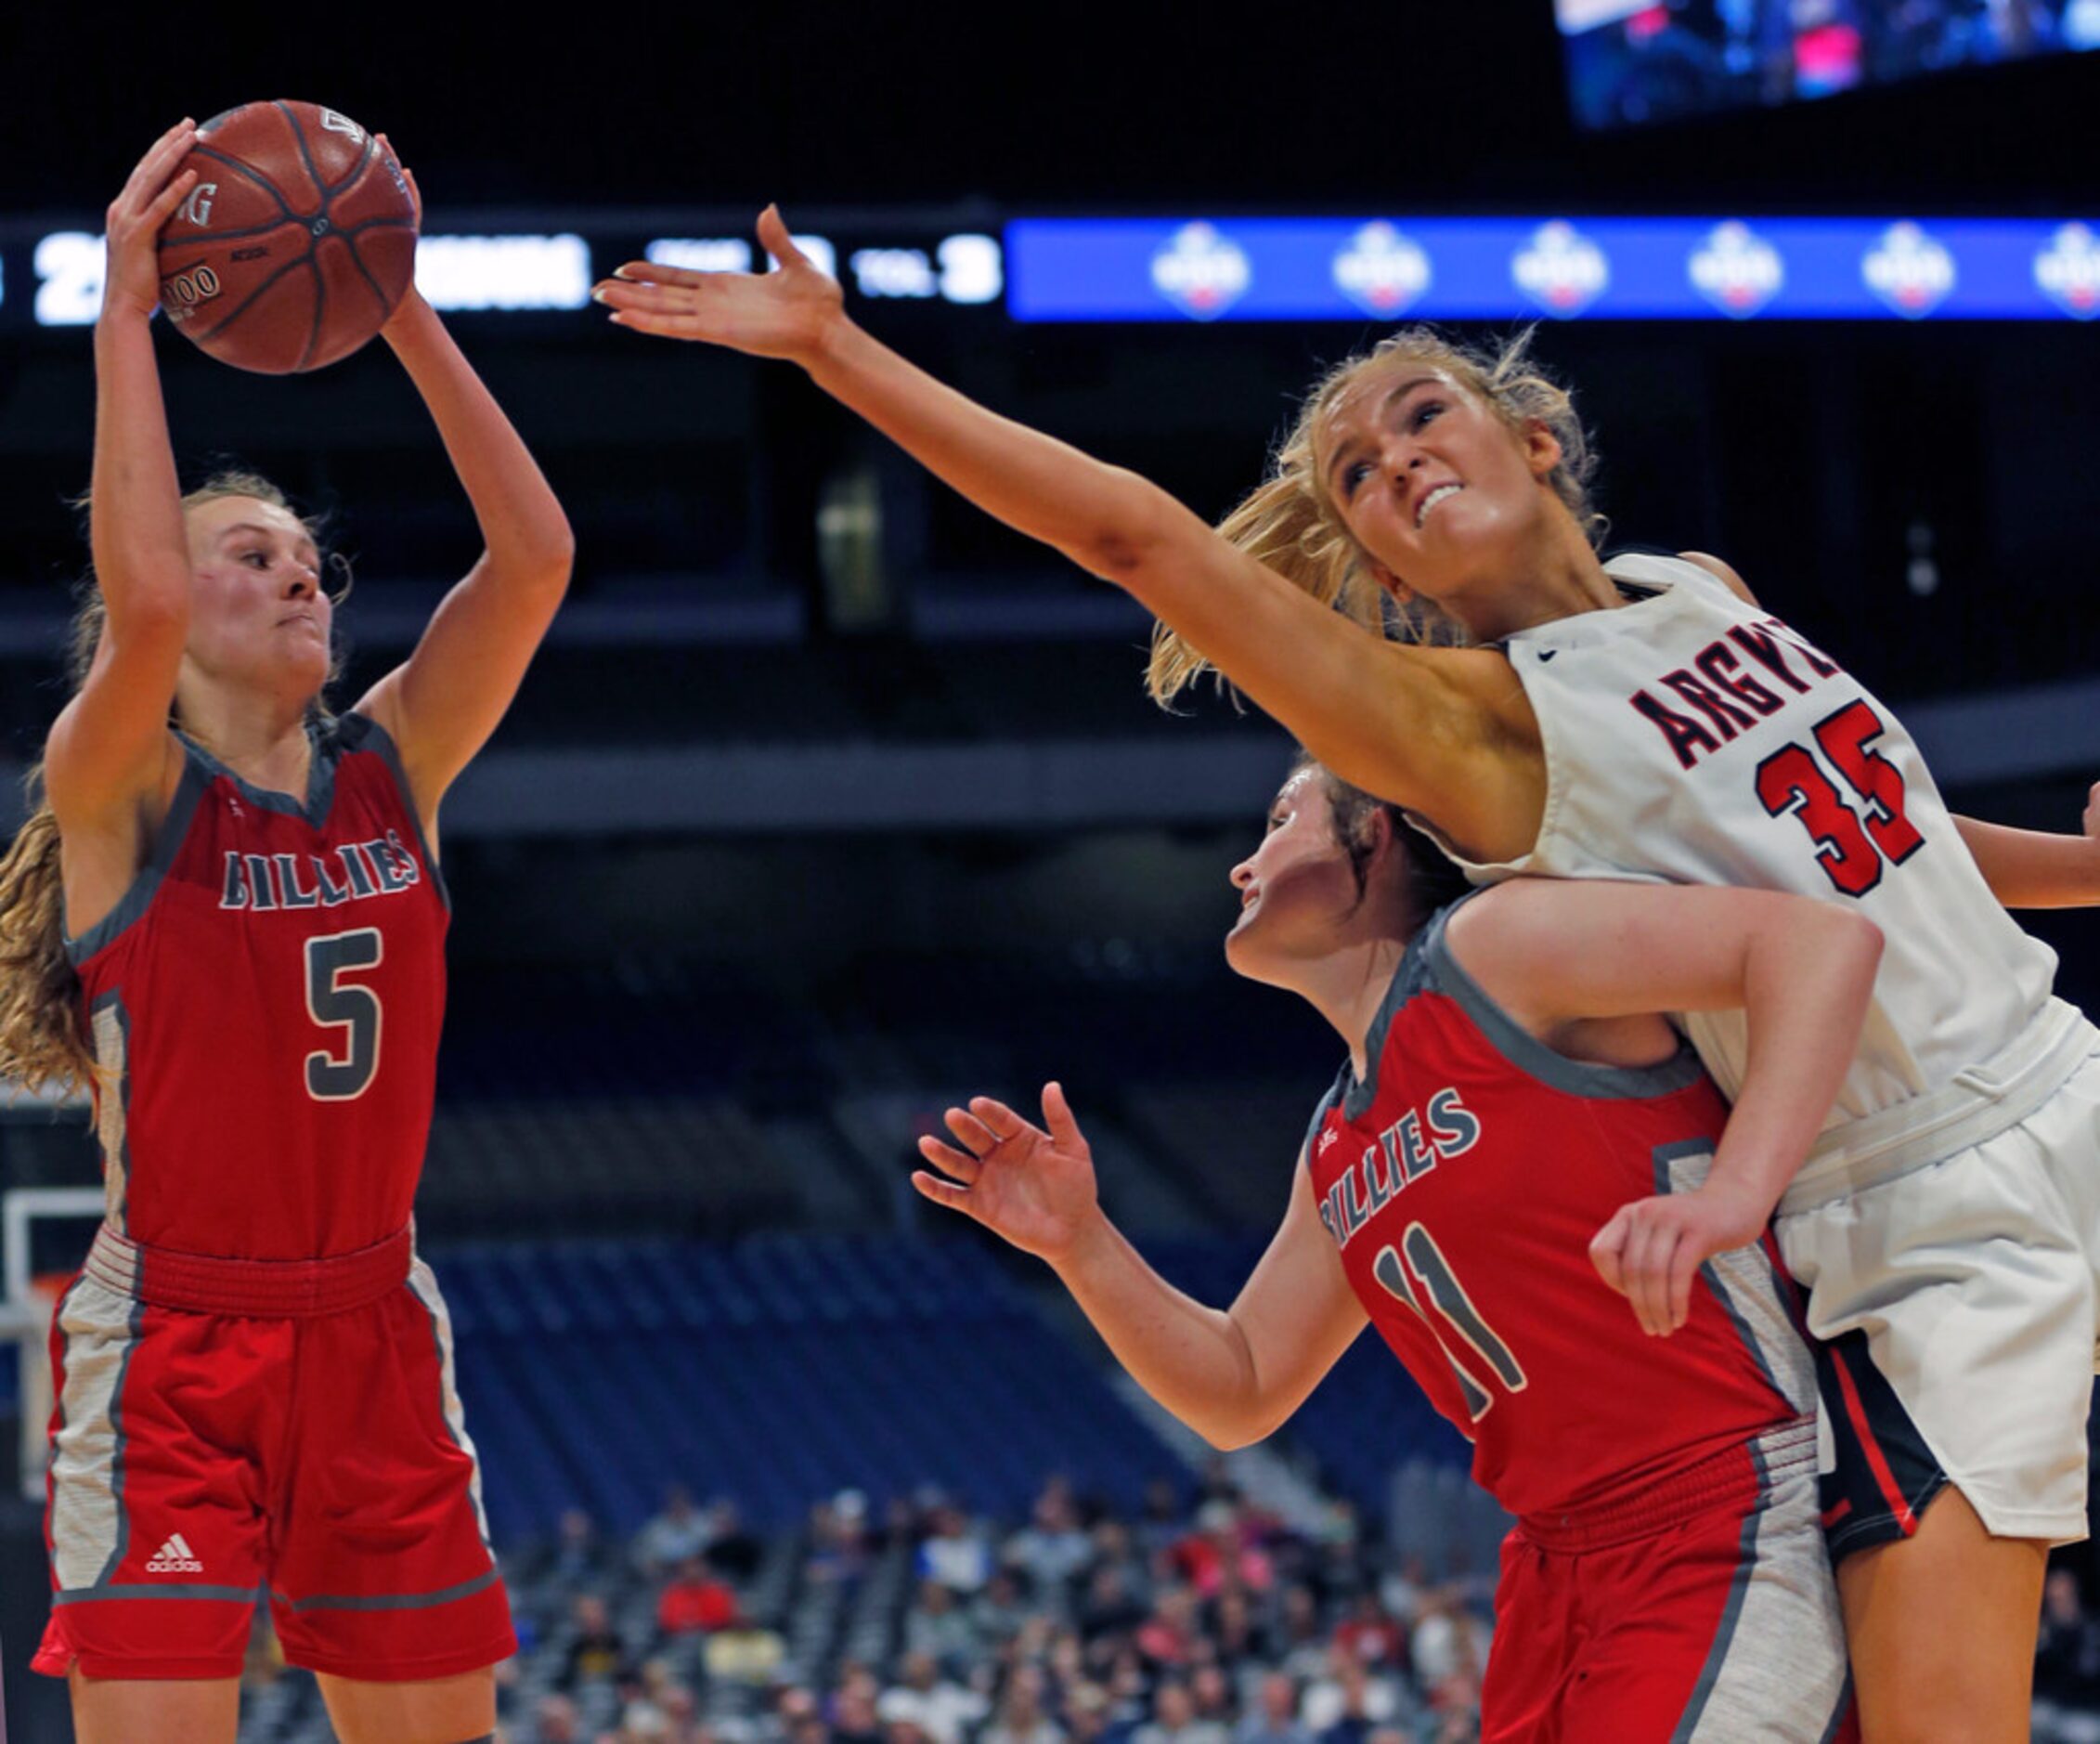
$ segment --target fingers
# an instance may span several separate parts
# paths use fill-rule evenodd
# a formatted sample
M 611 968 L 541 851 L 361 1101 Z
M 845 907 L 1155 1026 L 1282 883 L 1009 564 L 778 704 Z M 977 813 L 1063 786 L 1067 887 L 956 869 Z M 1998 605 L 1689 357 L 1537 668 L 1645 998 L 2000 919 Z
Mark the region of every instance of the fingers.
M 1591 1261 L 1607 1285 L 1624 1295 L 1642 1329 L 1651 1335 L 1666 1335 L 1681 1325 L 1689 1312 L 1691 1279 L 1696 1272 L 1699 1256 L 1697 1243 L 1690 1239 L 1677 1208 L 1665 1200 L 1646 1200 L 1622 1206 L 1590 1243 Z
M 602 281 L 593 288 L 593 297 L 600 303 L 615 308 L 665 315 L 685 315 L 693 312 L 697 302 L 696 286 L 683 283 L 662 285 L 632 281 L 616 278 Z
M 1070 1151 L 1084 1150 L 1085 1142 L 1059 1082 L 1052 1081 L 1044 1086 L 1042 1103 L 1047 1130 L 1059 1148 Z
M 162 188 L 171 171 L 195 142 L 195 123 L 187 117 L 166 131 L 149 150 L 135 167 L 112 206 L 112 211 L 136 207 L 149 202 Z
M 392 160 L 408 189 L 418 226 L 422 222 L 423 202 L 415 175 L 400 159 L 398 152 L 393 148 L 388 135 L 382 131 L 374 135 L 375 143 L 385 156 Z
M 968 1185 L 975 1181 L 979 1172 L 979 1162 L 978 1158 L 946 1144 L 934 1135 L 924 1135 L 917 1140 L 917 1148 L 924 1158 L 954 1180 Z
M 625 262 L 616 268 L 605 284 L 611 286 L 622 283 L 696 286 L 711 275 L 698 271 L 645 260 Z
M 979 1160 L 998 1145 L 997 1136 L 977 1113 L 958 1108 L 951 1108 L 945 1112 L 944 1118 L 950 1129 L 973 1158 Z
M 166 169 L 187 152 L 195 138 L 196 125 L 191 118 L 185 117 L 166 130 L 149 149 L 135 168 L 127 187 L 147 185 L 165 175 Z
M 1028 1122 L 1008 1106 L 992 1098 L 981 1096 L 971 1099 L 969 1110 L 1000 1141 L 1016 1139 L 1034 1130 Z
M 778 206 L 774 204 L 769 204 L 759 216 L 757 225 L 758 237 L 765 250 L 784 269 L 791 265 L 808 267 L 811 264 L 793 241 Z
M 1652 1214 L 1640 1221 L 1628 1253 L 1629 1298 L 1645 1331 L 1652 1336 L 1665 1335 L 1672 1328 L 1669 1314 L 1669 1274 L 1679 1233 L 1673 1221 Z
M 1589 1251 L 1591 1259 L 1603 1282 L 1615 1292 L 1626 1295 L 1624 1249 L 1630 1225 L 1630 1207 L 1621 1207 L 1591 1241 Z
M 659 315 L 635 311 L 616 309 L 609 317 L 610 323 L 637 332 L 658 336 L 683 339 L 693 339 L 689 318 L 681 316 Z
M 1692 1285 L 1704 1260 L 1699 1246 L 1686 1232 L 1679 1242 L 1671 1264 L 1668 1284 L 1669 1317 L 1666 1331 L 1671 1332 L 1682 1328 L 1689 1317 Z
M 173 179 L 143 214 L 143 228 L 156 233 L 177 208 L 200 178 L 195 170 L 186 170 Z
M 913 1185 L 922 1195 L 935 1203 L 974 1217 L 967 1190 L 944 1181 L 924 1171 L 914 1171 L 910 1178 Z

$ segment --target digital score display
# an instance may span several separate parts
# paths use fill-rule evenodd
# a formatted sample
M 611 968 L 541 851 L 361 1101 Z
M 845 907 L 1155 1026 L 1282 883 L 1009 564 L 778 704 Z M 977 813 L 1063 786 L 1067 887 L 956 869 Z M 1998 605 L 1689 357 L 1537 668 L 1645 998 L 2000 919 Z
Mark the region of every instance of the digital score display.
M 2024 219 L 1651 217 L 1647 218 L 1441 218 L 1016 219 L 1005 229 L 1009 310 L 1018 321 L 1481 319 L 2090 319 L 2100 311 L 2100 224 Z
M 585 309 L 594 280 L 627 259 L 640 256 L 704 270 L 751 271 L 757 246 L 746 238 L 603 232 L 586 225 L 552 233 L 468 231 L 423 234 L 417 248 L 416 282 L 434 306 L 444 312 L 539 313 Z M 964 307 L 999 305 L 1005 287 L 1003 246 L 998 237 L 970 230 L 924 236 L 876 223 L 862 231 L 800 235 L 796 241 L 819 267 L 844 283 L 850 300 L 877 304 L 932 304 Z M 0 328 L 89 326 L 97 319 L 104 288 L 104 239 L 89 230 L 0 225 Z
M 923 229 L 867 214 L 862 221 L 797 235 L 803 252 L 844 286 L 849 307 L 866 315 L 917 306 L 973 322 L 996 310 L 1019 322 L 1303 321 L 1596 319 L 1722 320 L 2089 320 L 2100 312 L 2100 221 L 1912 217 L 1514 217 L 1015 218 L 999 229 Z M 440 311 L 493 316 L 583 314 L 595 279 L 636 256 L 704 271 L 751 271 L 760 256 L 749 237 L 673 222 L 640 230 L 585 223 L 544 232 L 458 228 L 423 236 L 417 254 L 417 284 Z M 105 262 L 101 238 L 88 230 L 0 223 L 0 332 L 89 327 L 99 311 Z

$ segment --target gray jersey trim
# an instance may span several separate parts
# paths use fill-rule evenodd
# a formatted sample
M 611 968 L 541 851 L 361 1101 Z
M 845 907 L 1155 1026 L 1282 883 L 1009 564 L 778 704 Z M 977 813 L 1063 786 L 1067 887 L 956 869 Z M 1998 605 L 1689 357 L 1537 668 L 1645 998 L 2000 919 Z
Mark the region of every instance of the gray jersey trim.
M 296 1601 L 280 1592 L 272 1591 L 275 1601 L 296 1613 L 323 1609 L 358 1611 L 392 1611 L 434 1608 L 484 1591 L 499 1579 L 498 1571 L 493 1568 L 484 1574 L 447 1589 L 423 1594 L 352 1596 L 322 1595 Z
M 1323 1097 L 1316 1107 L 1308 1126 L 1301 1153 L 1301 1161 L 1308 1165 L 1315 1154 L 1320 1133 L 1328 1113 L 1341 1102 L 1348 1087 L 1354 1080 L 1353 1069 L 1346 1063 L 1334 1085 Z
M 1670 1738 L 1670 1744 L 1687 1744 L 1692 1739 L 1727 1661 L 1741 1618 L 1756 1558 L 1758 1532 L 1765 1515 L 1761 1508 L 1753 1508 L 1744 1520 L 1739 1542 L 1739 1560 L 1707 1659 L 1693 1691 Z M 1765 1477 L 1765 1465 L 1755 1440 L 1748 1447 L 1762 1488 Z
M 129 1140 L 132 1084 L 130 1017 L 120 986 L 94 999 L 89 1011 L 89 1032 L 97 1062 L 115 1082 L 113 1092 L 105 1084 L 96 1100 L 94 1136 L 103 1165 L 106 1221 L 120 1234 L 126 1233 L 131 1168 Z
M 1357 1080 L 1352 1061 L 1345 1061 L 1337 1086 L 1344 1118 L 1355 1121 L 1368 1114 L 1376 1098 L 1383 1052 L 1393 1019 L 1410 997 L 1435 983 L 1424 950 L 1430 928 L 1424 927 L 1411 939 L 1368 1032 L 1364 1047 L 1368 1080 Z
M 306 730 L 310 749 L 308 789 L 304 800 L 289 793 L 257 787 L 215 758 L 200 743 L 179 733 L 189 753 L 211 777 L 227 779 L 247 800 L 263 810 L 301 818 L 317 827 L 324 822 L 332 804 L 336 766 L 341 750 L 341 721 L 324 726 L 309 721 Z
M 199 803 L 210 781 L 210 773 L 189 753 L 196 748 L 184 738 L 185 766 L 169 810 L 154 837 L 147 861 L 112 911 L 81 935 L 65 940 L 67 958 L 75 968 L 103 949 L 146 913 L 178 853 Z
M 353 712 L 344 717 L 338 724 L 339 739 L 344 750 L 369 749 L 382 756 L 395 782 L 405 811 L 414 829 L 418 850 L 444 905 L 449 911 L 452 906 L 448 890 L 437 857 L 426 838 L 396 744 L 383 727 L 373 719 Z
M 1760 1239 L 1743 1247 L 1711 1256 L 1698 1269 L 1773 1390 L 1796 1411 L 1814 1411 L 1818 1398 L 1813 1359 L 1788 1308 L 1789 1288 Z M 1652 1153 L 1656 1191 L 1660 1196 L 1699 1189 L 1709 1176 L 1716 1141 L 1700 1138 L 1656 1146 Z
M 1427 971 L 1426 983 L 1452 997 L 1499 1053 L 1532 1079 L 1556 1090 L 1591 1100 L 1652 1100 L 1697 1083 L 1705 1073 L 1696 1053 L 1681 1037 L 1674 1056 L 1649 1068 L 1614 1067 L 1573 1060 L 1555 1051 L 1522 1027 L 1484 993 L 1455 958 L 1445 939 L 1448 918 L 1460 906 L 1485 892 L 1476 892 L 1439 912 L 1423 930 L 1419 942 Z
M 125 1601 L 147 1600 L 206 1600 L 253 1603 L 260 1595 L 260 1589 L 186 1582 L 110 1585 L 58 1591 L 53 1597 L 55 1607 L 110 1600 Z

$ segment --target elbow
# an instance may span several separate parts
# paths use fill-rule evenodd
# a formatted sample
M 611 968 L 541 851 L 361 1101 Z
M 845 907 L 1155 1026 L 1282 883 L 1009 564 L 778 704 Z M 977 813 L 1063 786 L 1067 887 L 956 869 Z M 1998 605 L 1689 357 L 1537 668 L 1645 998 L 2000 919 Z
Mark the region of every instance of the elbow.
M 1821 944 L 1825 959 L 1844 965 L 1860 989 L 1862 1001 L 1871 997 L 1873 986 L 1877 974 L 1886 941 L 1880 926 L 1862 915 L 1819 902 L 1817 911 L 1822 939 Z
M 576 549 L 574 538 L 564 522 L 559 536 L 537 541 L 529 550 L 508 555 L 503 566 L 509 585 L 527 592 L 551 605 L 557 605 L 565 594 L 572 577 Z
M 107 616 L 107 634 L 112 644 L 131 650 L 165 649 L 178 652 L 187 644 L 190 616 L 189 579 L 188 573 L 157 577 L 134 573 L 114 588 L 105 581 L 102 590 Z
M 1173 545 L 1173 501 L 1154 485 L 1121 469 L 1113 469 L 1114 476 L 1095 505 L 1088 525 L 1067 549 L 1072 559 L 1092 573 L 1131 592 L 1138 592 L 1146 574 L 1159 566 Z
M 1266 1439 L 1280 1426 L 1288 1412 L 1278 1412 L 1254 1401 L 1239 1408 L 1212 1411 L 1202 1422 L 1188 1422 L 1188 1425 L 1213 1450 L 1220 1452 L 1236 1451 Z
M 1263 1434 L 1251 1431 L 1245 1425 L 1224 1420 L 1210 1420 L 1199 1424 L 1192 1423 L 1188 1425 L 1212 1451 L 1219 1452 L 1236 1451 L 1264 1438 Z
M 567 518 L 556 508 L 551 525 L 535 543 L 532 566 L 546 586 L 558 594 L 565 591 L 572 575 L 577 553 L 577 540 Z
M 1839 924 L 1839 932 L 1847 947 L 1872 971 L 1877 970 L 1885 948 L 1886 937 L 1879 925 L 1863 915 L 1835 909 L 1833 916 Z

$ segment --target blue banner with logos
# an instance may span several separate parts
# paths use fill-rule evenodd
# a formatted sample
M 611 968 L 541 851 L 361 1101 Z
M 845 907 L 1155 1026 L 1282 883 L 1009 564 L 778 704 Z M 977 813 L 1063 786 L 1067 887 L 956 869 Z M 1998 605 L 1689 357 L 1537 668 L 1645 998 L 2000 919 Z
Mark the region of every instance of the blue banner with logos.
M 1857 218 L 1434 218 L 1412 219 L 1014 219 L 1005 229 L 1008 312 L 1018 321 L 1478 319 L 2089 319 L 2100 311 L 2100 225 L 2064 220 Z

